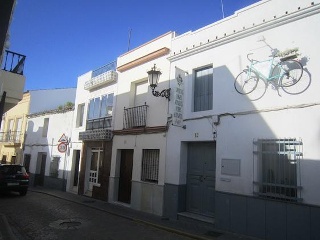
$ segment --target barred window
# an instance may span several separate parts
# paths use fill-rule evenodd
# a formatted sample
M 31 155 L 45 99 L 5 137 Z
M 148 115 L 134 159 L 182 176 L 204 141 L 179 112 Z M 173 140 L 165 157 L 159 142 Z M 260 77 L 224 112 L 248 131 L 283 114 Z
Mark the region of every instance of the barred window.
M 141 180 L 146 182 L 150 182 L 157 183 L 158 181 L 159 161 L 159 149 L 145 149 L 143 150 L 142 163 L 142 167 Z
M 255 149 L 254 154 L 254 194 L 263 197 L 296 202 L 302 200 L 301 196 L 300 167 L 300 159 L 302 159 L 302 141 L 294 138 L 288 139 L 266 139 L 255 141 L 254 144 Z

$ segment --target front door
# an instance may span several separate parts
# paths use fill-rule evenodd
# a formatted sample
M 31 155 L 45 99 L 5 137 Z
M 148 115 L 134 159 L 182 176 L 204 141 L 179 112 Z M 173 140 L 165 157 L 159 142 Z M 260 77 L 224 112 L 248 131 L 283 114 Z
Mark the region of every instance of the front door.
M 133 157 L 133 150 L 121 150 L 120 172 L 119 184 L 118 197 L 118 201 L 130 204 L 131 200 L 131 183 L 132 177 Z
M 101 149 L 92 149 L 91 159 L 89 175 L 89 190 L 92 191 L 94 185 L 98 184 L 99 183 L 98 178 L 99 174 L 100 156 Z
M 45 171 L 46 165 L 46 157 L 47 157 L 46 153 L 42 153 L 40 152 L 38 153 L 37 162 L 35 178 L 35 186 L 43 186 L 44 184 Z
M 215 142 L 198 142 L 196 143 L 188 143 L 188 159 L 187 182 L 187 211 L 194 213 L 209 216 L 214 216 L 215 198 L 215 181 L 216 159 L 216 146 Z

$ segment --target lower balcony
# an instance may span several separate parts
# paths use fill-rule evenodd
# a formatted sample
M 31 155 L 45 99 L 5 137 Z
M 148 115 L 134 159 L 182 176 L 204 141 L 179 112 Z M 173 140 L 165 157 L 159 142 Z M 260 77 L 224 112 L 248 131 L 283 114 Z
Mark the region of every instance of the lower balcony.
M 8 146 L 15 145 L 20 145 L 22 141 L 22 135 L 21 131 L 11 131 L 7 132 L 0 132 L 0 143 L 3 143 L 5 145 L 10 145 Z
M 87 120 L 86 125 L 86 131 L 82 132 L 79 133 L 79 140 L 86 141 L 90 141 L 103 140 L 110 141 L 112 138 L 112 132 L 111 128 L 112 122 L 112 117 L 102 117 L 104 118 L 100 118 Z

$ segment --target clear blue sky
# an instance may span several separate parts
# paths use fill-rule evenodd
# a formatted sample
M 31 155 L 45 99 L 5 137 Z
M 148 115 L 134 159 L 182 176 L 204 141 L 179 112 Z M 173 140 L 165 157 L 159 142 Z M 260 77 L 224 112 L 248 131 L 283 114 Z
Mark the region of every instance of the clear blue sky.
M 126 52 L 128 48 L 128 40 L 129 30 L 132 28 L 130 50 L 169 31 L 174 31 L 181 34 L 190 30 L 195 30 L 222 19 L 221 0 L 162 0 L 158 1 L 150 0 L 42 0 L 17 0 L 14 16 L 10 29 L 10 50 L 23 54 L 27 56 L 25 67 L 26 83 L 25 90 L 60 88 L 76 87 L 77 77 L 82 74 L 100 67 L 114 60 L 120 55 Z M 225 17 L 232 15 L 235 11 L 254 3 L 259 0 L 223 0 L 224 12 Z

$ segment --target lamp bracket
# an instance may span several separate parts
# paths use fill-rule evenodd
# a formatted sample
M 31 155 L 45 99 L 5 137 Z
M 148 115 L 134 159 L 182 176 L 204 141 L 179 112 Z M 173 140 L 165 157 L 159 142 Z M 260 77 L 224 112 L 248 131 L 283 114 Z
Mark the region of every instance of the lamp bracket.
M 155 90 L 155 88 L 152 88 L 152 92 L 153 96 L 158 97 L 163 97 L 167 98 L 170 102 L 170 92 L 171 88 L 162 90 L 161 92 Z

